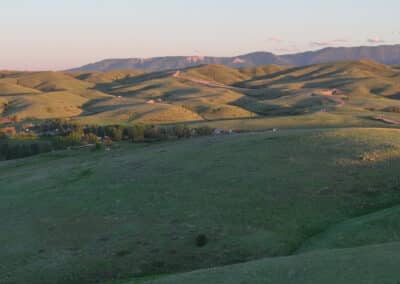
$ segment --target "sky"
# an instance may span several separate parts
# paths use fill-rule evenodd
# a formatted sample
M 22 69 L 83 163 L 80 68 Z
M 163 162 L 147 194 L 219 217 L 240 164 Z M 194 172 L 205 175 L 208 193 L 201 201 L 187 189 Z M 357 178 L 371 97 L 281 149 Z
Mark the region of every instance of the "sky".
M 0 69 L 17 70 L 61 70 L 74 67 L 108 58 L 145 58 L 157 56 L 183 55 L 212 56 L 233 56 L 256 51 L 269 51 L 279 54 L 294 53 L 307 50 L 313 50 L 329 46 L 348 46 L 394 44 L 400 43 L 399 0 L 326 0 L 138 0 L 0 0 Z

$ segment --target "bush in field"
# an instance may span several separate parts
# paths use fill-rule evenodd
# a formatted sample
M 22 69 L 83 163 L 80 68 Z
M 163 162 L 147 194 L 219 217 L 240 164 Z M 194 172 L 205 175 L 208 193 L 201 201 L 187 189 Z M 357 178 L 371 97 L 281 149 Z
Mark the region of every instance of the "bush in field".
M 174 127 L 173 130 L 174 135 L 179 138 L 187 138 L 191 136 L 191 129 L 188 127 L 184 125 L 178 125 Z
M 97 134 L 97 132 L 99 128 L 99 126 L 95 125 L 88 125 L 90 126 L 86 126 L 84 129 L 84 134 L 90 134 L 88 133 Z
M 82 141 L 83 133 L 82 131 L 78 130 L 72 132 L 65 137 L 68 143 L 72 146 L 76 145 L 80 145 Z
M 162 140 L 166 139 L 167 135 L 165 130 L 159 127 L 153 126 L 152 126 L 144 129 L 144 138 L 151 140 Z
M 126 140 L 133 140 L 133 127 L 131 126 L 127 127 L 123 127 L 123 139 Z
M 81 131 L 74 131 L 65 136 L 56 136 L 53 140 L 53 144 L 56 149 L 63 149 L 67 148 L 71 146 L 76 146 L 81 145 L 83 136 L 83 132 Z
M 110 137 L 113 141 L 121 141 L 123 137 L 123 129 L 121 127 L 117 126 L 108 126 L 110 127 L 106 127 L 106 135 Z
M 201 234 L 196 237 L 196 246 L 199 247 L 203 247 L 208 243 L 208 239 L 206 235 L 202 234 Z
M 202 136 L 209 136 L 213 134 L 214 130 L 213 128 L 207 126 L 203 126 L 195 129 L 197 135 Z
M 88 144 L 96 144 L 98 142 L 98 138 L 96 134 L 92 133 L 88 133 L 83 136 L 83 138 L 84 142 Z
M 145 126 L 143 125 L 136 125 L 131 128 L 132 130 L 132 136 L 129 138 L 134 142 L 143 142 L 145 139 Z
M 145 138 L 145 129 L 144 125 L 136 125 L 135 124 L 134 129 L 133 141 L 138 142 L 143 142 Z
M 99 126 L 94 133 L 96 133 L 98 137 L 102 137 L 106 136 L 106 132 L 104 127 L 103 126 Z

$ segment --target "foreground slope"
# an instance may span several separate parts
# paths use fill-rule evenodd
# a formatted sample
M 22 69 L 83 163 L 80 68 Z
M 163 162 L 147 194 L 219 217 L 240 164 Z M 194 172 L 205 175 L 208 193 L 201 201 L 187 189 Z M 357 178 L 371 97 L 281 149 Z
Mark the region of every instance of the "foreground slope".
M 400 260 L 400 243 L 393 243 L 348 249 L 315 252 L 296 256 L 265 259 L 241 264 L 218 268 L 207 269 L 179 275 L 167 277 L 161 277 L 157 280 L 139 282 L 141 283 L 152 284 L 202 284 L 206 283 L 221 284 L 274 284 L 278 283 L 291 284 L 305 284 L 314 283 L 335 284 L 339 283 L 344 284 L 363 284 L 390 283 L 397 284 L 400 277 L 400 273 L 398 269 L 398 264 Z M 129 284 L 134 284 L 138 281 L 126 281 L 118 283 Z
M 25 159 L 0 163 L 0 214 L 4 217 L 0 225 L 0 260 L 0 283 L 96 283 L 109 280 L 166 273 L 170 274 L 243 262 L 270 257 L 294 255 L 307 251 L 365 246 L 399 241 L 399 218 L 387 218 L 388 214 L 379 213 L 400 204 L 400 183 L 398 177 L 400 166 L 400 140 L 399 129 L 363 129 L 317 130 L 296 130 L 210 137 L 147 145 L 123 144 L 106 152 L 92 152 L 85 150 L 74 150 L 52 153 Z M 321 253 L 321 258 L 312 255 L 278 259 L 273 266 L 280 278 L 279 267 L 292 267 L 296 274 L 301 263 L 311 258 L 313 262 L 306 274 L 316 281 L 321 279 L 318 261 L 324 260 L 326 271 L 341 271 L 340 260 L 348 253 L 333 252 Z M 355 242 L 350 237 L 340 238 L 341 243 L 325 241 L 360 230 L 359 222 L 368 222 L 367 236 Z M 196 241 L 199 235 L 205 235 L 208 241 L 199 246 Z M 362 257 L 359 262 L 370 266 L 374 263 Z M 389 261 L 386 272 L 393 275 Z M 363 251 L 355 251 L 356 255 L 365 256 Z

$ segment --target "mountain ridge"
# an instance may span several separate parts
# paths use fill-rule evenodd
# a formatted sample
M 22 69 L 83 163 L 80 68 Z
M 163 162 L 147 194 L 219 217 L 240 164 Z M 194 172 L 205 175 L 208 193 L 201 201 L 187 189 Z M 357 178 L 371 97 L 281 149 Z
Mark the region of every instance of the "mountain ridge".
M 125 58 L 106 59 L 79 67 L 66 70 L 70 72 L 112 71 L 114 70 L 129 69 L 145 71 L 160 71 L 181 69 L 203 65 L 214 64 L 218 64 L 236 68 L 250 67 L 254 67 L 272 64 L 287 66 L 304 66 L 337 61 L 366 59 L 375 61 L 379 63 L 390 65 L 400 64 L 400 44 L 395 45 L 366 46 L 350 47 L 328 47 L 314 51 L 309 51 L 293 54 L 279 55 L 269 52 L 259 51 L 231 57 L 195 56 L 172 56 L 145 58 Z

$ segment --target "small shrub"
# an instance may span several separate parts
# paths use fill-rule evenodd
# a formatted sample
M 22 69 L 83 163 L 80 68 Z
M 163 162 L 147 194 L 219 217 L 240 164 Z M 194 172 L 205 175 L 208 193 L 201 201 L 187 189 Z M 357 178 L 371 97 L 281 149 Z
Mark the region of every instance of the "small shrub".
M 104 127 L 103 126 L 99 126 L 96 131 L 96 133 L 98 137 L 102 137 L 106 136 L 106 132 Z
M 79 131 L 74 131 L 65 136 L 57 136 L 53 138 L 53 146 L 57 149 L 65 149 L 71 146 L 76 146 L 81 145 L 82 142 L 83 132 Z
M 86 143 L 91 144 L 96 144 L 98 142 L 98 138 L 96 134 L 90 133 L 86 133 L 88 134 L 85 134 L 83 138 Z
M 145 138 L 145 127 L 142 125 L 134 125 L 136 126 L 132 127 L 132 141 L 135 142 L 143 142 Z
M 202 234 L 201 234 L 196 237 L 196 246 L 199 247 L 203 247 L 208 243 L 208 239 L 206 235 Z
M 195 129 L 197 134 L 197 135 L 202 136 L 209 136 L 213 134 L 214 130 L 213 128 L 207 126 L 203 126 Z
M 174 134 L 179 138 L 187 138 L 191 136 L 191 132 L 190 128 L 184 125 L 178 125 L 173 128 L 173 130 Z
M 121 141 L 123 136 L 123 129 L 121 127 L 117 126 L 108 126 L 110 127 L 106 127 L 106 132 L 107 136 L 108 136 L 114 141 Z
M 76 130 L 78 131 L 74 131 L 67 135 L 66 138 L 67 142 L 72 146 L 76 145 L 80 145 L 82 141 L 83 133 L 82 131 Z
M 155 140 L 160 141 L 158 140 L 163 140 L 166 138 L 166 134 L 165 130 L 159 127 L 153 126 L 146 128 L 144 132 L 144 137 L 147 139 L 151 140 Z

